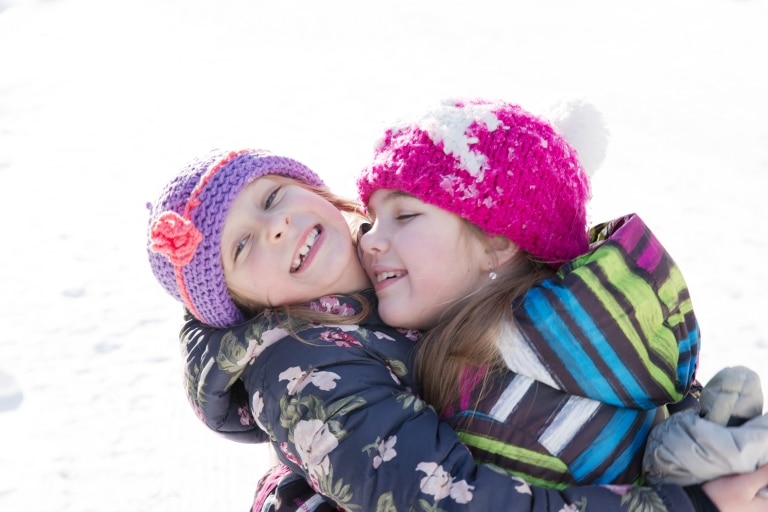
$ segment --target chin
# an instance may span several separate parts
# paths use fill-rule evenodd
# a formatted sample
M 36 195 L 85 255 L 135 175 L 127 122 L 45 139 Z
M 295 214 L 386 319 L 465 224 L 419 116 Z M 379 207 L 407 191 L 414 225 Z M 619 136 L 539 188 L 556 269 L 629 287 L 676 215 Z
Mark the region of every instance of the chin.
M 388 309 L 379 304 L 378 312 L 382 320 L 388 325 L 396 327 L 399 327 L 403 320 L 402 317 L 395 312 Z
M 414 329 L 413 325 L 416 323 L 411 315 L 404 314 L 400 314 L 396 311 L 387 310 L 379 305 L 379 314 L 384 323 L 390 326 L 402 328 Z

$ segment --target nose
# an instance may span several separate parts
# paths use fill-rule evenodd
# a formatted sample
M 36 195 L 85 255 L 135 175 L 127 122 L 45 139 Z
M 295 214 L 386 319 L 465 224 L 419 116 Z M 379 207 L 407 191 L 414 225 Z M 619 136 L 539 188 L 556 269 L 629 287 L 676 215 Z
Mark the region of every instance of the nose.
M 368 254 L 378 253 L 386 251 L 389 245 L 387 239 L 375 223 L 366 223 L 361 226 L 358 237 L 359 237 L 359 248 L 363 253 Z
M 290 227 L 291 219 L 290 215 L 286 213 L 272 215 L 268 220 L 265 232 L 268 241 L 272 243 L 276 243 L 282 240 L 285 236 L 288 228 Z

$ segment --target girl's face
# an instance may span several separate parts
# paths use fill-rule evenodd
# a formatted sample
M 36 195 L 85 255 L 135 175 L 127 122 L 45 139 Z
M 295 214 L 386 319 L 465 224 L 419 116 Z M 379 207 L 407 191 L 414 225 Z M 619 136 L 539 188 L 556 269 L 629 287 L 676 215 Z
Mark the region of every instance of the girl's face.
M 348 223 L 341 212 L 330 202 L 291 179 L 274 175 L 266 175 L 252 182 L 241 191 L 231 206 L 223 228 L 221 243 L 221 255 L 226 283 L 233 294 L 255 305 L 276 306 L 302 303 L 331 293 L 349 293 L 369 287 L 369 282 L 359 262 Z
M 372 226 L 360 239 L 364 267 L 375 288 L 379 301 L 379 313 L 384 321 L 393 326 L 415 329 L 427 329 L 434 326 L 448 306 L 483 286 L 487 281 L 492 260 L 480 238 L 469 233 L 466 223 L 460 217 L 401 192 L 389 190 L 379 190 L 372 194 L 367 206 Z

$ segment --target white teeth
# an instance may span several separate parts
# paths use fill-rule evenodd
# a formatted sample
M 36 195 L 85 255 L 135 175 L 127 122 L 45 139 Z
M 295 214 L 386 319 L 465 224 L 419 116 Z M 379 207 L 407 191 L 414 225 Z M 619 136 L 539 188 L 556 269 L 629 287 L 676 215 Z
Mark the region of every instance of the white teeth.
M 319 228 L 314 228 L 307 236 L 305 240 L 304 244 L 298 252 L 297 256 L 294 260 L 291 270 L 295 272 L 300 267 L 302 262 L 304 258 L 308 253 L 320 234 Z
M 319 236 L 320 233 L 318 229 L 314 228 L 308 235 L 305 241 L 305 245 L 299 252 L 300 255 L 305 256 L 309 251 L 312 246 Z
M 394 277 L 399 277 L 401 274 L 398 272 L 382 272 L 382 273 L 376 275 L 377 281 L 377 282 L 381 282 L 387 279 Z

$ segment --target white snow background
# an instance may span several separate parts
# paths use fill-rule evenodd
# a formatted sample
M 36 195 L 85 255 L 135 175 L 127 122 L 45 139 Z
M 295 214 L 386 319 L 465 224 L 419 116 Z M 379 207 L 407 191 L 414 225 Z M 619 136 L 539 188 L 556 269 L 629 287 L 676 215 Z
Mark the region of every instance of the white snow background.
M 335 190 L 353 196 L 353 176 L 367 160 L 383 125 L 402 113 L 446 96 L 504 97 L 539 113 L 560 98 L 587 97 L 603 111 L 612 133 L 607 158 L 593 181 L 592 222 L 637 211 L 676 258 L 688 281 L 704 337 L 699 377 L 706 380 L 724 365 L 745 364 L 759 371 L 768 392 L 768 299 L 766 295 L 768 135 L 767 2 L 756 0 L 535 1 L 455 0 L 320 1 L 156 0 L 0 0 L 0 441 L 0 509 L 4 511 L 247 511 L 256 481 L 267 466 L 266 449 L 222 440 L 199 424 L 184 398 L 177 337 L 182 310 L 153 279 L 145 254 L 146 204 L 186 160 L 216 146 L 256 146 L 287 153 L 314 168 Z

